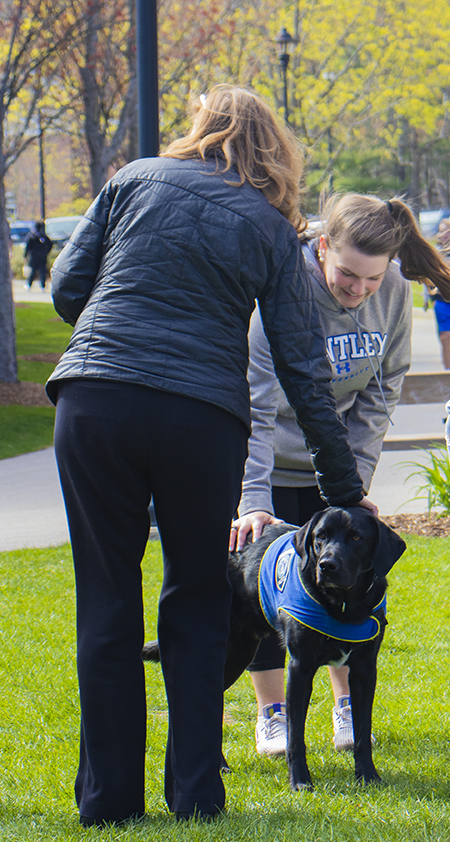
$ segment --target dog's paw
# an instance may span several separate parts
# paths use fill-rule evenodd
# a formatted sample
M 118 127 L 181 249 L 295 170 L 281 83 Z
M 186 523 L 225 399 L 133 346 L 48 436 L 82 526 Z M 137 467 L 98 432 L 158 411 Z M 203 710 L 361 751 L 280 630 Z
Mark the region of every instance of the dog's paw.
M 229 766 L 227 761 L 223 754 L 222 755 L 221 762 L 219 770 L 222 774 L 231 774 L 232 770 Z
M 160 655 L 158 641 L 156 640 L 144 644 L 144 645 L 141 651 L 141 656 L 143 661 L 147 661 L 160 662 Z
M 311 777 L 308 767 L 304 758 L 296 758 L 295 755 L 292 761 L 288 754 L 289 781 L 291 789 L 298 792 L 307 791 L 313 788 Z
M 297 775 L 291 773 L 290 778 L 290 786 L 293 791 L 297 792 L 301 792 L 312 791 L 314 787 L 313 786 L 310 775 L 308 769 L 305 773 L 301 773 Z
M 314 787 L 311 781 L 305 783 L 299 782 L 295 783 L 291 783 L 291 789 L 296 792 L 310 792 L 314 790 Z
M 382 783 L 382 779 L 374 767 L 372 770 L 364 772 L 356 772 L 356 776 L 357 782 L 361 784 L 361 785 L 378 784 Z

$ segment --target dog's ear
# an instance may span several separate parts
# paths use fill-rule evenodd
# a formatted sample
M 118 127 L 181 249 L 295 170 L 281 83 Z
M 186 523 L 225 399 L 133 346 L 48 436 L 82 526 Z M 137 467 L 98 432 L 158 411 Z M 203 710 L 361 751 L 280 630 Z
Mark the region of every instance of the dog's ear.
M 300 570 L 303 571 L 307 564 L 312 547 L 313 537 L 313 530 L 316 525 L 323 515 L 325 511 L 320 511 L 315 513 L 311 519 L 302 527 L 296 532 L 294 543 L 297 553 L 300 559 Z
M 375 572 L 379 577 L 385 576 L 404 552 L 406 549 L 406 544 L 400 536 L 392 529 L 381 521 L 369 514 L 369 516 L 374 521 L 377 534 L 377 541 L 372 561 L 372 565 Z

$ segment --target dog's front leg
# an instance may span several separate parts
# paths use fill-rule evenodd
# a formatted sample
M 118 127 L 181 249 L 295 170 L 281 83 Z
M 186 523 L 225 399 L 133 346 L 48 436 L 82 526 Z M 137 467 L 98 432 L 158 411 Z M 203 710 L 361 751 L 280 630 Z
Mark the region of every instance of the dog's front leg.
M 354 736 L 355 775 L 357 779 L 368 783 L 381 780 L 372 760 L 371 730 L 372 726 L 372 711 L 377 677 L 376 658 L 350 665 L 349 683 L 351 696 Z
M 314 670 L 306 669 L 301 660 L 291 657 L 289 664 L 286 701 L 287 701 L 288 744 L 287 753 L 287 759 L 289 771 L 290 785 L 293 790 L 312 789 L 311 778 L 306 760 L 305 731 L 306 716 L 312 690 Z

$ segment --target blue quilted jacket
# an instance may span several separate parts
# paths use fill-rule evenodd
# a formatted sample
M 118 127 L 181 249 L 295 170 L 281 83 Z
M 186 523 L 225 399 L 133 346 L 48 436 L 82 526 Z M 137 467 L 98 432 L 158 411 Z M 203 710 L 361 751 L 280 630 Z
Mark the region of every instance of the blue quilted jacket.
M 124 167 L 105 185 L 54 264 L 52 292 L 57 312 L 75 328 L 69 345 L 46 387 L 51 400 L 56 401 L 58 380 L 83 377 L 128 381 L 208 401 L 236 415 L 250 428 L 248 384 L 247 380 L 249 320 L 257 298 L 278 376 L 312 449 L 323 493 L 330 505 L 360 500 L 362 486 L 346 437 L 346 429 L 339 422 L 329 384 L 330 376 L 319 319 L 293 226 L 258 190 L 247 183 L 240 187 L 225 183 L 237 179 L 235 173 L 215 174 L 215 163 L 161 158 L 138 160 Z

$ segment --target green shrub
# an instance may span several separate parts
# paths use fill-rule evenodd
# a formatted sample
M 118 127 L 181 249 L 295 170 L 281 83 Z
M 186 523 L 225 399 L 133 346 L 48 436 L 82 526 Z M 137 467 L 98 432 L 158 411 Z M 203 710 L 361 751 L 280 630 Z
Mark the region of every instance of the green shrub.
M 424 464 L 412 461 L 407 461 L 399 464 L 405 467 L 413 467 L 414 469 L 406 479 L 415 476 L 421 477 L 425 482 L 415 487 L 416 494 L 413 499 L 426 499 L 429 514 L 436 509 L 440 509 L 438 515 L 443 516 L 450 514 L 450 465 L 447 447 L 439 442 L 431 442 L 431 449 L 427 452 L 428 464 Z
M 23 274 L 24 256 L 24 249 L 22 245 L 18 244 L 14 244 L 12 247 L 11 264 L 11 268 L 13 275 L 13 277 L 19 280 L 24 278 Z

